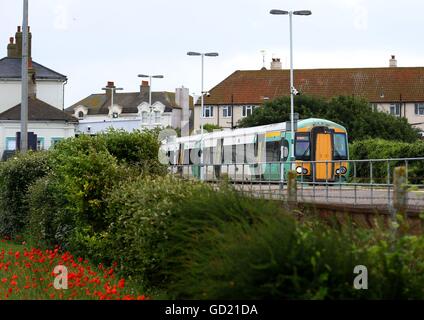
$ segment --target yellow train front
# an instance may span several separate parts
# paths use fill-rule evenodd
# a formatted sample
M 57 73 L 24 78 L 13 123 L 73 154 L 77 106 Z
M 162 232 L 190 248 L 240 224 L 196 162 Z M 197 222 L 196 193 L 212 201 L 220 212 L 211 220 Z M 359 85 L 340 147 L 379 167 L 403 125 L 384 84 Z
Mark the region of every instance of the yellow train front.
M 300 180 L 319 182 L 345 182 L 349 174 L 349 162 L 348 135 L 346 130 L 343 126 L 327 120 L 321 119 L 308 119 L 299 121 L 295 137 L 294 150 L 296 162 L 295 167 Z

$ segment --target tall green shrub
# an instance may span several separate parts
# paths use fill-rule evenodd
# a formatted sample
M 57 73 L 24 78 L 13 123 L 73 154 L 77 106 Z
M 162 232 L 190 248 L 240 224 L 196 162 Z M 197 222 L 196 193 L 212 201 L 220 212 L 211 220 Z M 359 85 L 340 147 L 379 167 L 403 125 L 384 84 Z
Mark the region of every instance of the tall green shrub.
M 357 141 L 350 145 L 350 157 L 352 160 L 387 159 L 417 158 L 424 158 L 424 141 L 417 141 L 413 143 L 408 143 L 378 139 L 369 139 L 367 140 Z M 398 166 L 406 166 L 405 161 L 388 161 L 377 162 L 373 162 L 373 175 L 376 181 L 384 183 L 387 181 L 387 174 L 392 179 L 394 168 Z M 420 160 L 421 161 L 408 161 L 408 176 L 411 183 L 424 183 L 424 161 Z M 370 163 L 357 163 L 357 177 L 363 178 L 366 177 L 370 177 Z
M 47 152 L 29 152 L 25 155 L 19 154 L 5 162 L 0 164 L 0 236 L 14 237 L 23 232 L 27 222 L 28 203 L 26 203 L 25 199 L 30 185 L 39 178 L 44 176 L 50 171 L 50 158 Z
M 160 264 L 168 249 L 163 245 L 168 237 L 168 228 L 179 217 L 175 216 L 176 209 L 187 199 L 203 193 L 208 187 L 198 183 L 190 183 L 167 176 L 165 177 L 140 177 L 124 183 L 118 188 L 113 190 L 107 200 L 108 204 L 107 219 L 110 226 L 105 235 L 105 251 L 102 255 L 112 261 L 118 262 L 123 273 L 136 279 L 146 285 L 157 286 L 162 285 L 163 279 L 159 276 Z

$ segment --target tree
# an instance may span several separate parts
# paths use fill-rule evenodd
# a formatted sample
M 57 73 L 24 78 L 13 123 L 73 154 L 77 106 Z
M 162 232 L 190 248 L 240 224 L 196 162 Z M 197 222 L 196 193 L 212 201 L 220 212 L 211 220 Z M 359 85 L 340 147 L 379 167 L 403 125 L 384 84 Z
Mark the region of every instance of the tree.
M 307 96 L 295 96 L 295 112 L 299 114 L 299 119 L 305 119 L 313 117 L 326 119 L 337 123 L 345 127 L 349 134 L 350 141 L 372 138 L 379 138 L 387 140 L 394 140 L 406 142 L 415 142 L 419 137 L 418 129 L 412 127 L 405 118 L 399 118 L 384 112 L 380 112 L 372 110 L 368 102 L 361 98 L 346 96 L 339 96 L 327 101 L 323 99 Z M 256 108 L 252 115 L 240 121 L 239 127 L 248 127 L 257 126 L 281 122 L 290 121 L 290 97 L 282 97 L 265 103 L 262 108 Z

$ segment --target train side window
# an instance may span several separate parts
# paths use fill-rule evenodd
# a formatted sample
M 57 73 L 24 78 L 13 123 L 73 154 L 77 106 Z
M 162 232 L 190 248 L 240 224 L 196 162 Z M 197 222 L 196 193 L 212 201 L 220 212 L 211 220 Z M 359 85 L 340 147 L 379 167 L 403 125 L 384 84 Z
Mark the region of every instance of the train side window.
M 245 156 L 244 159 L 244 163 L 249 163 L 247 164 L 255 163 L 257 155 L 256 144 L 252 143 L 250 144 L 248 144 L 244 145 L 244 152 Z
M 281 141 L 270 141 L 266 143 L 266 162 L 279 162 L 281 158 Z
M 287 140 L 283 138 L 281 141 L 281 159 L 284 163 L 285 162 L 288 160 L 289 156 L 289 144 L 288 140 Z

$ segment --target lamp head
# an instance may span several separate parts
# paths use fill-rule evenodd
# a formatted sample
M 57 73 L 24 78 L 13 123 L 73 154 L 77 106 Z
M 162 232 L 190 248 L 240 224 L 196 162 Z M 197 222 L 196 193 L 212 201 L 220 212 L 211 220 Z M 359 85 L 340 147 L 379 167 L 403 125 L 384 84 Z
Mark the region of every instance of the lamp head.
M 282 10 L 274 9 L 270 11 L 270 14 L 277 15 L 288 15 L 289 13 L 288 11 Z

